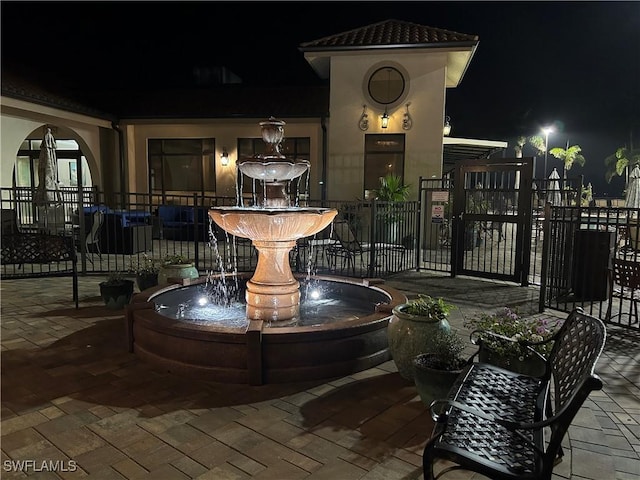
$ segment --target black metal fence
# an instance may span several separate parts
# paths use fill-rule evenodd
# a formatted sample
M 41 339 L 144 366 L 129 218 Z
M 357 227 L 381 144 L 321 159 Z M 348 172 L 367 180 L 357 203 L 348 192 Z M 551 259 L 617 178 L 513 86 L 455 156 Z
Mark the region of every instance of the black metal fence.
M 258 254 L 249 240 L 231 236 L 210 222 L 207 212 L 211 207 L 236 205 L 236 198 L 195 195 L 164 196 L 163 203 L 155 203 L 156 198 L 147 194 L 119 193 L 109 196 L 94 189 L 64 192 L 62 203 L 49 208 L 34 205 L 30 189 L 1 189 L 2 232 L 17 231 L 30 232 L 45 231 L 73 237 L 80 259 L 79 274 L 103 274 L 114 271 L 131 272 L 144 255 L 160 261 L 168 255 L 180 254 L 193 260 L 200 272 L 239 271 L 254 271 Z M 639 209 L 607 207 L 552 207 L 549 203 L 544 210 L 536 206 L 532 216 L 530 283 L 541 286 L 540 306 L 568 312 L 577 306 L 598 317 L 623 325 L 638 328 L 635 291 L 610 281 L 613 259 L 624 259 L 640 264 L 637 219 L 640 215 Z M 383 277 L 406 270 L 423 269 L 451 272 L 449 214 L 445 207 L 433 210 L 433 205 L 422 202 L 341 201 L 331 202 L 310 201 L 304 206 L 337 209 L 337 217 L 349 229 L 337 231 L 332 224 L 312 238 L 301 239 L 290 253 L 291 268 L 295 272 L 367 277 Z M 425 217 L 442 213 L 442 221 L 428 229 L 424 229 Z M 433 184 L 433 191 L 441 191 L 443 200 L 451 185 L 440 181 Z M 2 265 L 3 278 L 10 278 L 16 267 Z M 485 242 L 496 241 L 487 238 L 496 232 L 485 232 Z M 627 297 L 615 295 L 626 288 Z M 52 222 L 50 212 L 55 209 Z
M 14 224 L 19 231 L 28 232 L 44 231 L 73 237 L 79 254 L 80 272 L 84 274 L 118 271 L 131 272 L 144 255 L 160 261 L 168 255 L 180 254 L 193 260 L 200 271 L 253 271 L 257 262 L 257 253 L 249 240 L 229 235 L 209 220 L 208 210 L 212 207 L 236 205 L 236 198 L 195 195 L 165 195 L 161 197 L 147 194 L 121 193 L 106 195 L 94 188 L 65 191 L 61 202 L 54 205 L 38 206 L 33 203 L 33 190 L 21 188 L 13 189 L 5 188 L 0 190 L 3 219 L 3 232 Z M 290 254 L 291 267 L 297 272 L 378 277 L 405 270 L 416 268 L 416 224 L 419 210 L 417 202 L 371 202 L 349 201 L 325 202 L 309 201 L 307 207 L 336 208 L 337 218 L 347 221 L 351 238 L 341 238 L 330 226 L 309 239 L 301 239 Z M 2 275 L 9 278 L 10 273 L 4 268 Z
M 544 212 L 542 234 L 544 238 L 541 265 L 541 285 L 540 306 L 568 312 L 577 307 L 610 323 L 639 329 L 637 302 L 640 298 L 640 255 L 639 228 L 640 208 L 590 207 L 554 207 L 548 204 Z

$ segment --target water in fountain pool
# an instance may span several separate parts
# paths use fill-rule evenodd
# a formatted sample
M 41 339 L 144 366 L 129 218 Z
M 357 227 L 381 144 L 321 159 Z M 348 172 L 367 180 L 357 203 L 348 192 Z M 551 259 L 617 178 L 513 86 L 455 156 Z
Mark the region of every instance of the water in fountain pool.
M 245 328 L 249 321 L 246 316 L 246 306 L 243 301 L 245 290 L 244 279 L 229 278 L 224 292 L 228 297 L 220 298 L 220 286 L 210 282 L 178 288 L 159 294 L 153 298 L 156 311 L 166 317 L 197 325 Z M 340 282 L 311 278 L 301 279 L 301 301 L 299 318 L 295 319 L 295 326 L 308 326 L 321 325 L 361 318 L 374 312 L 376 304 L 388 302 L 388 296 L 382 292 L 375 291 L 363 286 Z M 268 326 L 278 326 L 276 322 Z M 293 326 L 288 322 L 285 326 Z

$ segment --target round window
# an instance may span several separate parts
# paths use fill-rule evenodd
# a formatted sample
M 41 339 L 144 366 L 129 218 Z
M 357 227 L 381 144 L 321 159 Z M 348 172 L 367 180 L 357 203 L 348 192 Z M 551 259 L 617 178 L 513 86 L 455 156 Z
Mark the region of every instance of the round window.
M 405 78 L 399 70 L 390 66 L 385 66 L 374 71 L 369 78 L 367 87 L 369 96 L 376 102 L 382 105 L 388 105 L 392 104 L 401 98 L 405 90 Z

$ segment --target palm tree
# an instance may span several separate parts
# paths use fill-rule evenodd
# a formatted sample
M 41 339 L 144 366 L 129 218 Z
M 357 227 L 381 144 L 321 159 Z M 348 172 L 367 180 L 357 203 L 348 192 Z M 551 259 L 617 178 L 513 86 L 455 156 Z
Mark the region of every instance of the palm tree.
M 547 148 L 544 137 L 543 137 L 539 135 L 535 135 L 528 138 L 528 143 L 536 149 L 538 155 L 541 155 L 545 153 Z
M 548 152 L 554 157 L 563 161 L 563 178 L 566 178 L 566 174 L 572 167 L 574 163 L 580 166 L 584 166 L 586 159 L 581 153 L 581 148 L 579 145 L 569 146 L 567 141 L 567 148 L 565 149 L 559 147 L 553 148 Z
M 633 165 L 640 162 L 640 149 L 627 149 L 627 146 L 618 148 L 614 154 L 607 156 L 604 162 L 607 168 L 605 175 L 606 182 L 609 184 L 615 175 L 628 177 L 628 168 Z M 625 185 L 629 178 L 625 178 Z

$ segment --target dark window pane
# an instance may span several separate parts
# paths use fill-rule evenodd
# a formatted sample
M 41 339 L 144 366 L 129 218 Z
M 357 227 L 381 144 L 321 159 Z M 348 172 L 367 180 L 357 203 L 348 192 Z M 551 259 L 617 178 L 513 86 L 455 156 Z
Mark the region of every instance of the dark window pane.
M 215 139 L 209 138 L 207 139 L 150 139 L 148 143 L 149 153 L 149 178 L 150 186 L 153 191 L 175 191 L 208 192 L 215 191 Z
M 364 190 L 378 189 L 380 185 L 380 178 L 390 174 L 396 175 L 403 179 L 404 165 L 404 134 L 381 135 L 374 134 L 365 136 L 365 157 L 364 180 Z

